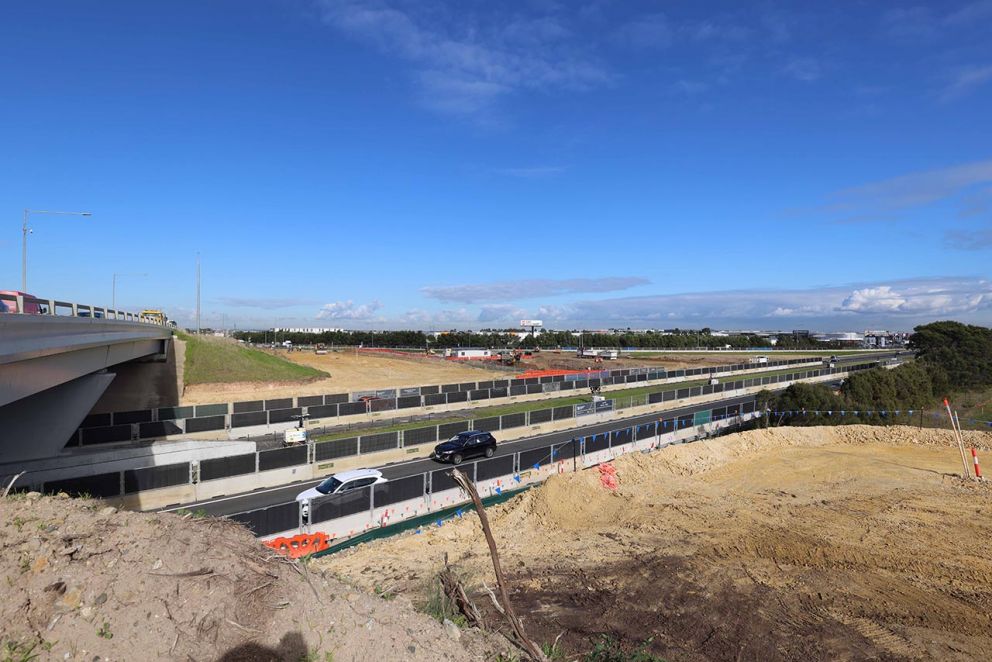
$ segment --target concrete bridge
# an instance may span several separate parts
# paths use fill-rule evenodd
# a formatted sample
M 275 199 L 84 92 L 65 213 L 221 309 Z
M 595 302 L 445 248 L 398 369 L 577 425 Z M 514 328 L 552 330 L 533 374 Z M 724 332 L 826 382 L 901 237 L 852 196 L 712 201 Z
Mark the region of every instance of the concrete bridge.
M 164 361 L 170 350 L 172 330 L 160 321 L 129 313 L 50 300 L 33 299 L 27 303 L 29 312 L 33 301 L 39 313 L 0 313 L 0 463 L 50 457 L 58 454 L 76 429 L 115 378 L 113 367 L 136 361 Z M 25 310 L 24 297 L 17 297 L 19 305 L 8 309 Z M 69 314 L 56 314 L 60 310 L 70 310 Z

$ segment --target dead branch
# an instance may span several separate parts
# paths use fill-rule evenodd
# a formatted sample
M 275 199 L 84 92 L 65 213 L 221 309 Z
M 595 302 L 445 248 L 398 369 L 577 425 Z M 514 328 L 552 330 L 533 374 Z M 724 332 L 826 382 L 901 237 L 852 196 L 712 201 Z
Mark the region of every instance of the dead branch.
M 207 576 L 216 574 L 212 569 L 206 568 L 201 568 L 201 569 L 180 573 L 164 573 L 152 572 L 146 573 L 150 575 L 172 577 L 188 577 Z
M 502 607 L 499 603 L 493 591 L 483 582 L 483 587 L 487 592 L 496 610 L 501 614 L 505 616 L 505 612 Z
M 482 629 L 486 629 L 482 616 L 475 604 L 468 597 L 461 583 L 455 576 L 445 558 L 445 567 L 439 575 L 442 588 L 458 609 L 466 618 L 469 624 Z
M 9 483 L 5 489 L 2 495 L 3 499 L 7 497 L 14 484 L 20 477 L 24 475 L 24 470 L 14 476 Z
M 317 590 L 313 585 L 307 565 L 307 562 L 304 558 L 300 564 L 299 564 L 303 569 L 302 573 L 308 584 L 313 592 L 315 597 L 319 603 L 321 600 L 320 596 Z
M 259 630 L 242 625 L 230 619 L 225 618 L 226 622 L 239 628 L 243 630 L 243 631 L 257 633 L 261 631 Z
M 260 585 L 246 592 L 243 597 L 246 597 L 273 584 L 271 581 Z
M 541 662 L 547 662 L 547 658 L 538 645 L 527 637 L 522 624 L 513 609 L 509 599 L 506 583 L 499 560 L 498 552 L 485 509 L 475 487 L 462 472 L 456 468 L 450 473 L 454 479 L 471 497 L 480 520 L 482 528 L 488 544 L 503 607 L 506 617 L 518 639 L 518 644 L 531 659 Z

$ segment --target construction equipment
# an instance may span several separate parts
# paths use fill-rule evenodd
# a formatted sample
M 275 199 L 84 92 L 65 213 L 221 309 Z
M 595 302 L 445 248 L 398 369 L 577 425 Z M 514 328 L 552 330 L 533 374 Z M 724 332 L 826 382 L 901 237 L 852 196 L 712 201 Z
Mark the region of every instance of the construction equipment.
M 503 365 L 510 366 L 519 364 L 522 358 L 522 353 L 518 351 L 503 350 L 503 351 L 498 352 L 498 362 Z
M 150 321 L 164 325 L 166 323 L 167 319 L 165 315 L 161 310 L 153 309 L 146 309 L 141 312 L 141 316 L 144 318 L 148 318 Z

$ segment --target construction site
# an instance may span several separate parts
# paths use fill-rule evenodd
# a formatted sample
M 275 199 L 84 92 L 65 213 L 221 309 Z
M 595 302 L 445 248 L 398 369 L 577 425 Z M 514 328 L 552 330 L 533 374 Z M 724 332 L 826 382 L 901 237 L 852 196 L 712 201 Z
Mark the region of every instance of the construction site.
M 760 429 L 615 459 L 606 472 L 593 469 L 553 477 L 488 512 L 513 605 L 533 641 L 557 643 L 563 656 L 583 654 L 606 635 L 630 651 L 640 648 L 668 660 L 988 659 L 992 654 L 992 555 L 987 544 L 992 528 L 992 487 L 984 481 L 962 479 L 962 460 L 951 431 L 900 427 L 849 427 Z M 490 628 L 507 630 L 491 596 L 497 582 L 478 518 L 467 508 L 460 517 L 321 558 L 317 566 L 374 594 L 403 596 L 424 610 L 437 603 L 438 577 L 447 562 Z M 990 433 L 964 432 L 963 442 L 980 455 L 992 448 Z

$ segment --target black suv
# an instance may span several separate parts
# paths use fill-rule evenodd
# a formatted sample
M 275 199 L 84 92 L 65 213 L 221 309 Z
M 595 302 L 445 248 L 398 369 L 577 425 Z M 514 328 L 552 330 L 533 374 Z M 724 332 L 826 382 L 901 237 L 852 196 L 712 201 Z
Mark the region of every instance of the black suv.
M 496 441 L 492 434 L 482 431 L 473 430 L 459 433 L 447 441 L 437 445 L 431 455 L 432 459 L 442 462 L 449 462 L 456 465 L 460 463 L 466 458 L 478 456 L 492 457 L 496 449 Z

